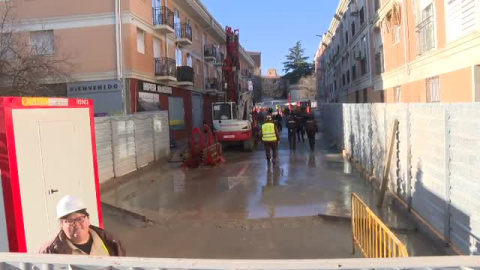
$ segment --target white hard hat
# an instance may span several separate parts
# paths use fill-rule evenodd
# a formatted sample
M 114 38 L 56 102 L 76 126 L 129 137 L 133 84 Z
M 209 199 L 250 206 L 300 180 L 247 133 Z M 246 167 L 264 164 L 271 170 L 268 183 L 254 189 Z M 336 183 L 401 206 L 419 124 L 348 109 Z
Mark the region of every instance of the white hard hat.
M 79 198 L 75 196 L 71 195 L 66 195 L 59 201 L 56 208 L 57 212 L 57 218 L 59 219 L 72 213 L 82 210 L 86 209 L 86 206 L 83 201 Z

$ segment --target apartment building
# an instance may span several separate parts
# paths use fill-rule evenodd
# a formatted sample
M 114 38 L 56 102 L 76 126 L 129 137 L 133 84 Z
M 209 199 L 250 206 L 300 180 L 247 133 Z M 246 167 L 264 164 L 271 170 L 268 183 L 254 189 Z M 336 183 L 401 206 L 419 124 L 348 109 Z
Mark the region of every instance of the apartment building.
M 475 0 L 341 0 L 328 30 L 323 36 L 315 57 L 319 96 L 323 102 L 350 102 L 354 103 L 373 102 L 472 102 L 480 100 L 480 27 L 480 2 Z
M 222 65 L 225 54 L 225 31 L 199 0 L 93 0 L 71 1 L 43 0 L 30 1 L 26 0 L 9 0 L 14 4 L 25 31 L 30 31 L 31 42 L 52 41 L 52 55 L 56 49 L 69 52 L 73 62 L 78 63 L 78 67 L 72 75 L 74 82 L 65 84 L 63 94 L 70 97 L 92 98 L 95 102 L 95 111 L 97 115 L 127 114 L 148 111 L 169 110 L 170 128 L 173 138 L 182 139 L 196 127 L 201 127 L 203 121 L 211 122 L 211 103 L 224 99 Z M 240 55 L 242 71 L 253 71 L 255 63 L 242 47 Z M 248 90 L 248 76 L 238 80 L 243 92 Z

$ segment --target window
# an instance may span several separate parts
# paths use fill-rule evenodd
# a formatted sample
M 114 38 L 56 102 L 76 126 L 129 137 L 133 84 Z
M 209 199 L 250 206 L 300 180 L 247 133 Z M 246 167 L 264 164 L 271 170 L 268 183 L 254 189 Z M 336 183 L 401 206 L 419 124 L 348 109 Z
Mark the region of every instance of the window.
M 365 21 L 365 16 L 364 7 L 362 7 L 360 11 L 360 25 L 363 25 Z
M 363 91 L 363 103 L 368 103 L 368 92 L 367 88 L 364 88 Z
M 360 103 L 359 92 L 360 91 L 356 91 L 355 94 L 355 103 Z
M 347 45 L 348 43 L 348 30 L 345 34 L 345 41 Z
M 394 38 L 393 43 L 395 45 L 399 43 L 400 41 L 400 31 L 401 27 L 399 26 L 395 26 L 394 29 L 393 34 Z
M 366 75 L 367 73 L 367 61 L 366 57 L 363 57 L 360 61 L 360 68 L 361 76 Z
M 176 66 L 183 66 L 183 53 L 181 48 L 176 48 Z
M 382 90 L 380 90 L 380 102 L 383 103 L 385 102 L 384 93 L 384 91 Z
M 193 61 L 192 57 L 190 53 L 188 53 L 187 56 L 187 66 L 194 68 L 193 67 Z
M 377 12 L 380 8 L 380 0 L 375 0 L 374 3 L 374 11 Z
M 232 119 L 232 114 L 231 107 L 229 103 L 224 103 L 222 104 L 217 104 L 213 106 L 213 120 L 228 120 Z
M 421 12 L 421 22 L 416 26 L 417 38 L 419 44 L 417 44 L 418 54 L 422 54 L 430 50 L 435 47 L 435 37 L 434 32 L 435 30 L 434 23 L 433 4 L 429 4 L 428 6 L 424 8 Z
M 347 84 L 351 83 L 350 82 L 350 71 L 347 71 L 347 77 L 346 75 L 347 79 Z
M 352 22 L 351 26 L 352 36 L 353 38 L 355 34 L 355 22 Z
M 199 29 L 198 25 L 195 24 L 193 35 L 196 41 L 200 40 L 199 39 Z
M 50 55 L 54 54 L 54 34 L 53 30 L 46 30 L 44 31 L 39 31 L 31 32 L 30 35 L 30 40 L 31 44 L 37 55 Z
M 342 86 L 345 86 L 346 84 L 346 78 L 345 74 L 342 74 Z
M 152 0 L 152 7 L 155 8 L 160 8 L 161 6 L 161 0 Z
M 145 54 L 145 32 L 142 30 L 138 28 L 137 29 L 137 51 L 140 53 Z
M 356 80 L 356 65 L 353 65 L 352 68 L 352 80 Z
M 376 53 L 375 58 L 375 62 L 376 74 L 379 75 L 384 72 L 384 61 L 383 50 L 383 46 L 381 46 L 379 50 L 380 51 Z
M 440 96 L 439 77 L 437 76 L 435 77 L 429 78 L 426 80 L 427 96 L 427 102 L 440 102 L 441 99 Z
M 398 87 L 394 87 L 394 102 L 398 103 L 402 101 L 401 94 L 401 86 L 396 86 Z
M 160 40 L 159 40 L 156 38 L 154 38 L 153 41 L 153 50 L 154 58 L 158 58 L 161 57 L 160 54 Z

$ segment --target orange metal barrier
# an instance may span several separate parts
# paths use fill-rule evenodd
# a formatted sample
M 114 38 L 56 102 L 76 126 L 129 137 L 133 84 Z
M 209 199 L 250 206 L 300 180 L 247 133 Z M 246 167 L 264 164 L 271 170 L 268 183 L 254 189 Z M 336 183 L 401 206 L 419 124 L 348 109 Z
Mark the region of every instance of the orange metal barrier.
M 366 258 L 395 258 L 408 257 L 408 253 L 405 246 L 395 235 L 373 212 L 356 194 L 352 193 L 351 197 L 352 209 L 352 223 L 353 245 L 353 254 L 357 243 Z

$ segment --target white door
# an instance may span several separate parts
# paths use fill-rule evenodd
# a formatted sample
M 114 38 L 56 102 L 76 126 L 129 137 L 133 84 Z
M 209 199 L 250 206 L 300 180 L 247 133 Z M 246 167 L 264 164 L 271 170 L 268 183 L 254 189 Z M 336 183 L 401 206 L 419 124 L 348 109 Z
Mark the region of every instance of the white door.
M 22 109 L 13 111 L 13 116 L 20 188 L 27 248 L 27 252 L 37 252 L 43 243 L 59 232 L 59 223 L 56 216 L 56 205 L 63 196 L 68 194 L 75 195 L 83 199 L 87 205 L 92 225 L 98 225 L 98 218 L 91 135 L 89 109 Z
M 160 43 L 159 39 L 155 38 L 153 40 L 153 46 L 154 58 L 158 58 L 162 57 L 160 55 Z
M 181 35 L 180 17 L 180 14 L 178 9 L 175 9 L 174 14 L 174 24 L 176 35 L 176 37 L 180 37 Z
M 183 53 L 181 48 L 176 48 L 176 66 L 183 66 Z

